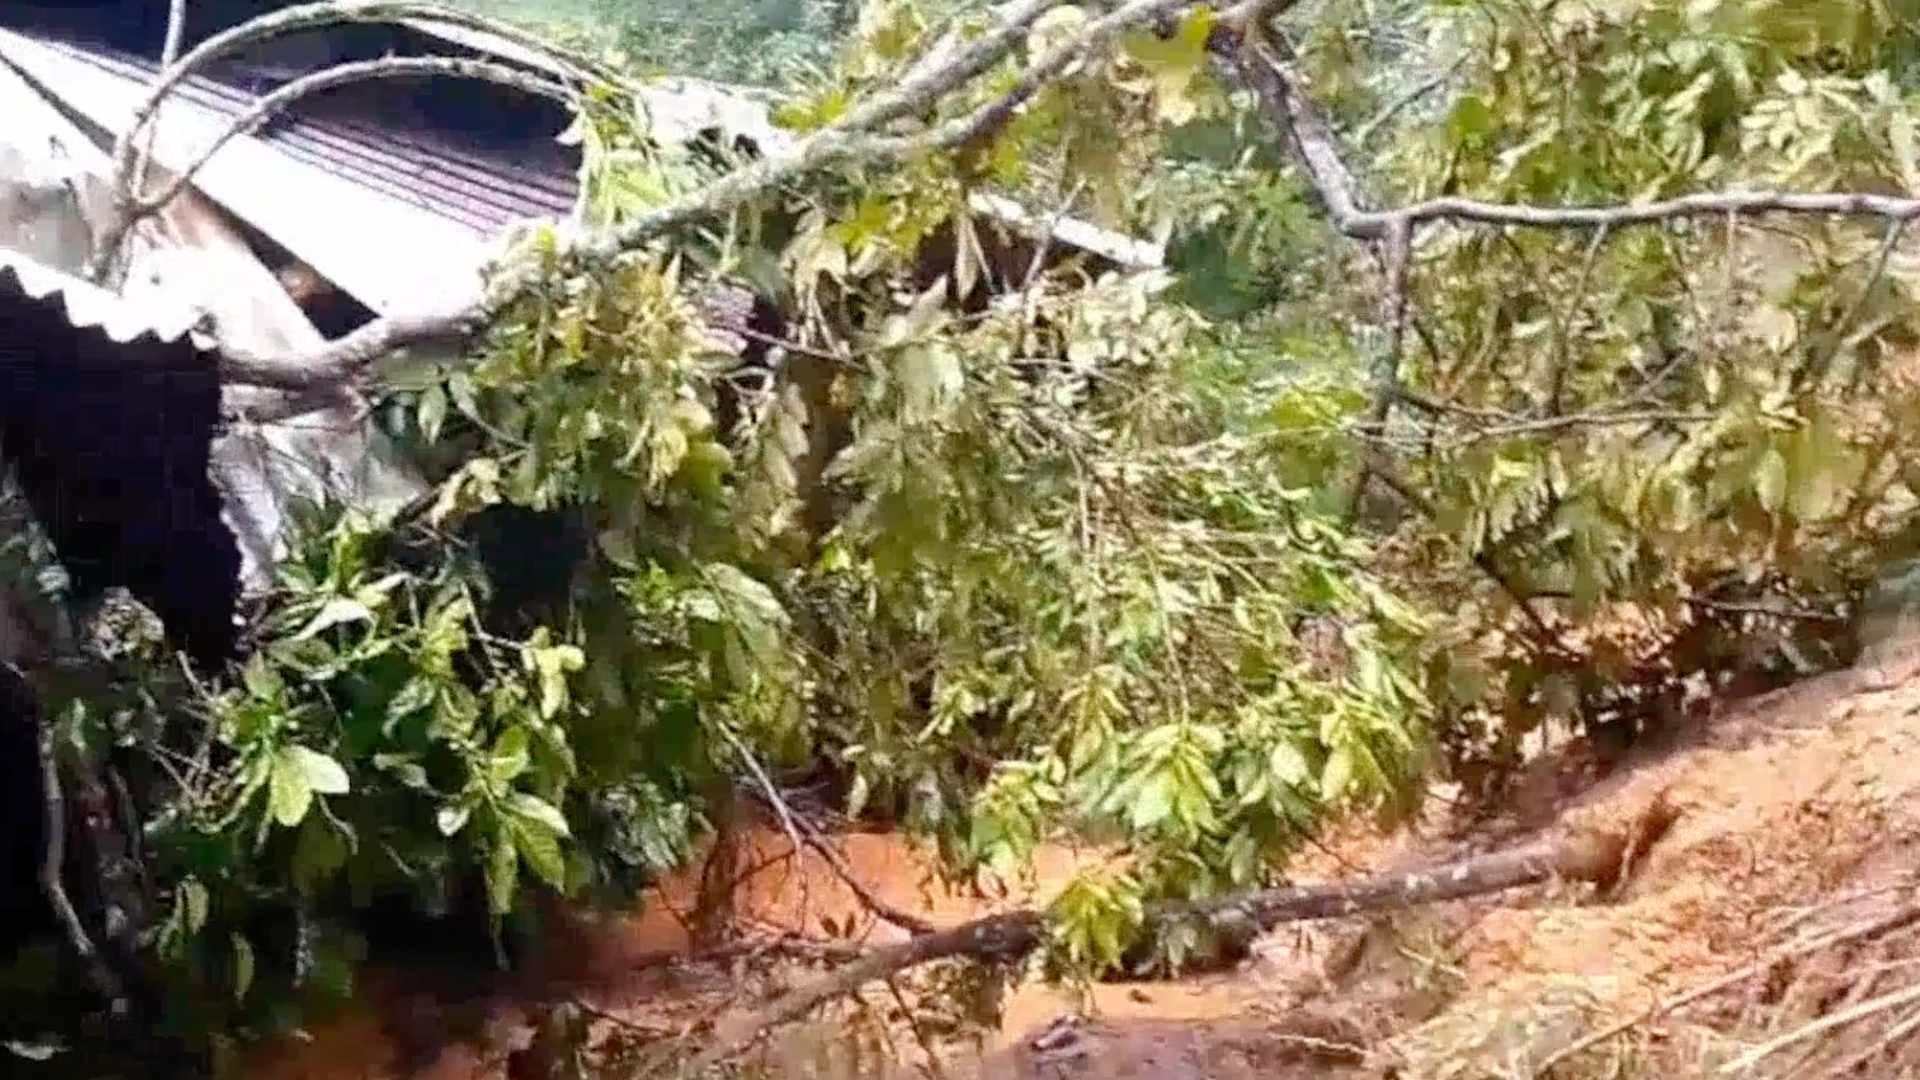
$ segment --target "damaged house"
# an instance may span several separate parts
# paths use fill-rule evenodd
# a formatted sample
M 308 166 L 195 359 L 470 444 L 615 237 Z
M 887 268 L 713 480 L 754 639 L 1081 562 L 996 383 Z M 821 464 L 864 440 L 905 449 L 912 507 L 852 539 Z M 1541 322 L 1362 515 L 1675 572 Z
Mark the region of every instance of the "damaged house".
M 221 425 L 214 365 L 221 347 L 272 356 L 306 352 L 381 315 L 418 310 L 470 290 L 501 236 L 518 221 L 578 219 L 581 152 L 558 138 L 573 120 L 566 103 L 514 88 L 453 78 L 353 83 L 308 98 L 214 153 L 184 192 L 130 235 L 118 293 L 83 282 L 93 242 L 110 221 L 113 134 L 128 130 L 160 67 L 166 7 L 135 0 L 11 0 L 0 9 L 0 94 L 10 121 L 0 132 L 0 313 L 9 340 L 0 349 L 0 459 L 10 463 L 80 593 L 123 585 L 157 611 L 177 642 L 209 662 L 230 652 L 235 597 L 267 584 L 289 497 L 325 492 L 372 508 L 401 505 L 424 491 L 424 482 L 350 394 L 286 422 Z M 332 25 L 272 38 L 192 75 L 161 107 L 151 148 L 156 183 L 188 167 L 266 93 L 298 77 L 345 62 L 413 55 L 480 57 L 563 82 L 569 73 L 504 38 L 435 23 Z M 791 139 L 771 122 L 768 96 L 691 80 L 661 80 L 640 90 L 659 139 L 713 138 L 749 152 L 779 152 Z M 975 214 L 998 223 L 1003 260 L 1024 270 L 1036 245 L 1129 269 L 1159 264 L 1160 248 L 1068 218 L 1042 219 L 1009 200 L 982 193 L 972 199 Z M 187 46 L 261 13 L 259 2 L 202 0 L 188 6 Z M 745 314 L 751 297 L 715 308 Z
M 0 544 L 22 529 L 3 484 L 16 486 L 80 601 L 123 588 L 158 615 L 170 641 L 208 671 L 236 655 L 240 600 L 268 585 L 293 499 L 322 494 L 378 510 L 412 503 L 429 489 L 424 475 L 350 391 L 277 422 L 232 422 L 233 407 L 276 392 L 220 385 L 221 355 L 306 355 L 381 316 L 416 312 L 471 292 L 502 237 L 524 221 L 577 222 L 581 212 L 581 151 L 558 138 L 574 120 L 566 103 L 514 88 L 447 78 L 348 85 L 305 99 L 255 131 L 227 140 L 178 196 L 130 232 L 109 289 L 86 280 L 97 241 L 114 223 L 113 140 L 129 129 L 160 68 L 167 5 L 138 0 L 0 0 L 0 340 Z M 394 55 L 478 56 L 563 83 L 570 73 L 500 37 L 433 24 L 331 26 L 278 37 L 192 75 L 158 111 L 149 185 L 182 173 L 272 89 L 333 65 Z M 0 760 L 14 762 L 1 887 L 33 890 L 41 843 L 33 696 L 19 673 L 59 652 L 62 629 L 38 624 L 11 581 L 0 575 Z M 1158 267 L 1161 247 L 979 192 L 971 198 L 987 272 L 959 303 L 977 305 L 1045 260 L 1081 259 L 1093 269 Z M 793 139 L 772 123 L 768 96 L 691 80 L 661 80 L 639 89 L 658 140 L 708 139 L 748 153 L 781 153 Z M 739 288 L 708 309 L 744 364 L 771 364 L 783 324 L 774 301 Z M 196 0 L 188 6 L 187 46 L 278 5 L 245 0 Z M 952 269 L 958 235 L 951 227 L 922 253 L 929 283 Z M 110 814 L 89 813 L 67 826 L 78 849 Z

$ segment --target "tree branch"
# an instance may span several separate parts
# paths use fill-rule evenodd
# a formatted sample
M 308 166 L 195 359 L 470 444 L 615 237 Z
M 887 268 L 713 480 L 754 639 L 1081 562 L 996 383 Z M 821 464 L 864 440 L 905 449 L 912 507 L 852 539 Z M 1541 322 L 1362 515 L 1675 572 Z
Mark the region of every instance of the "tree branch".
M 159 64 L 163 70 L 173 64 L 179 56 L 184 37 L 186 0 L 171 0 L 167 29 Z
M 1615 229 L 1695 217 L 1752 216 L 1773 212 L 1872 217 L 1904 223 L 1920 216 L 1920 198 L 1858 193 L 1817 194 L 1756 191 L 1701 193 L 1636 204 L 1558 207 L 1498 203 L 1449 196 L 1378 211 L 1363 210 L 1356 183 L 1345 163 L 1333 131 L 1305 91 L 1297 70 L 1257 37 L 1244 36 L 1227 51 L 1242 80 L 1256 91 L 1306 175 L 1307 181 L 1325 203 L 1335 228 L 1354 239 L 1381 240 L 1402 221 L 1413 227 L 1439 222 L 1470 223 L 1553 229 Z
M 998 30 L 953 55 L 947 63 L 846 113 L 839 121 L 804 138 L 786 152 L 741 168 L 695 194 L 636 218 L 618 229 L 580 239 L 570 254 L 586 267 L 605 263 L 667 231 L 728 212 L 763 193 L 828 166 L 852 160 L 875 165 L 891 165 L 926 152 L 951 148 L 992 127 L 1092 48 L 1124 30 L 1184 6 L 1183 0 L 1137 0 L 1090 24 L 1080 36 L 1047 52 L 1005 95 L 971 113 L 914 136 L 882 136 L 869 130 L 875 125 L 929 107 L 1004 55 L 1021 37 L 1016 31 L 1051 6 L 1038 0 L 1022 0 Z M 463 297 L 441 310 L 384 317 L 313 353 L 281 357 L 254 355 L 228 356 L 222 374 L 229 382 L 292 391 L 356 384 L 373 362 L 392 350 L 428 340 L 460 340 L 499 314 L 531 283 L 523 280 L 496 289 L 490 296 Z M 248 26 L 271 23 L 278 32 L 339 19 L 336 5 L 315 5 L 260 18 Z M 350 7 L 360 18 L 430 5 L 361 2 Z M 190 52 L 174 70 L 188 69 L 220 43 L 216 38 Z M 267 32 L 242 26 L 224 36 L 244 42 Z
M 927 152 L 951 149 L 994 128 L 1089 50 L 1127 28 L 1155 20 L 1185 6 L 1177 0 L 1137 0 L 1091 23 L 1082 34 L 1034 61 L 1013 87 L 992 102 L 913 135 L 881 134 L 879 126 L 926 109 L 1010 53 L 1036 18 L 1054 5 L 1048 0 L 1017 0 L 995 28 L 963 48 L 931 52 L 897 88 L 882 91 L 783 153 L 741 168 L 696 194 L 636 218 L 618 229 L 578 239 L 571 254 L 585 267 L 604 263 L 668 231 L 734 210 L 756 196 L 834 164 L 856 161 L 884 167 Z M 1858 194 L 1815 195 L 1753 192 L 1696 195 L 1642 205 L 1556 208 L 1515 206 L 1446 197 L 1388 211 L 1367 211 L 1329 127 L 1300 86 L 1298 76 L 1263 40 L 1262 21 L 1291 6 L 1290 0 L 1249 0 L 1225 14 L 1209 46 L 1232 56 L 1243 79 L 1264 100 L 1339 231 L 1353 238 L 1385 242 L 1402 225 L 1410 235 L 1421 225 L 1444 220 L 1561 228 L 1621 227 L 1682 217 L 1776 211 L 1879 216 L 1904 221 L 1920 215 L 1920 199 Z M 391 350 L 428 340 L 462 340 L 504 310 L 531 282 L 521 281 L 487 296 L 464 297 L 438 311 L 391 315 L 309 355 L 230 357 L 224 373 L 231 382 L 295 391 L 356 384 L 372 362 Z M 116 145 L 117 164 L 130 155 L 130 136 L 150 123 L 155 103 L 186 73 L 247 42 L 316 25 L 410 17 L 474 27 L 553 53 L 530 35 L 430 4 L 383 0 L 343 0 L 297 7 L 257 19 L 202 43 L 166 72 L 135 116 L 135 128 Z
M 378 60 L 347 63 L 293 80 L 258 99 L 251 108 L 225 128 L 186 168 L 177 173 L 160 194 L 149 197 L 143 193 L 145 165 L 151 154 L 150 147 L 141 153 L 128 190 L 119 194 L 117 212 L 95 251 L 89 277 L 98 281 L 133 227 L 174 200 L 221 149 L 234 138 L 252 133 L 299 100 L 341 86 L 384 79 L 442 76 L 485 81 L 573 105 L 577 96 L 563 85 L 498 63 L 447 57 L 386 57 Z M 149 143 L 154 129 L 149 127 Z
M 1617 878 L 1632 833 L 1664 830 L 1673 820 L 1672 810 L 1659 803 L 1644 821 L 1631 823 L 1617 833 L 1564 831 L 1508 850 L 1468 857 L 1428 867 L 1380 874 L 1352 882 L 1233 894 L 1209 901 L 1157 904 L 1148 913 L 1149 927 L 1189 919 L 1243 919 L 1265 932 L 1287 923 L 1339 917 L 1478 896 L 1558 879 L 1607 883 Z M 795 1020 L 825 1002 L 857 991 L 863 984 L 941 959 L 960 957 L 1003 963 L 1026 956 L 1045 941 L 1046 925 L 1042 912 L 1028 909 L 984 918 L 873 952 L 813 982 L 792 989 L 762 1009 L 715 1028 L 705 1049 L 691 1061 L 688 1073 L 696 1076 L 743 1051 L 768 1029 Z
M 126 1000 L 124 988 L 92 940 L 70 898 L 64 884 L 67 820 L 62 784 L 54 740 L 54 720 L 42 715 L 38 737 L 38 753 L 43 793 L 44 846 L 39 872 L 40 886 L 73 951 L 81 962 L 95 991 L 117 1008 Z
M 385 22 L 415 19 L 481 32 L 535 52 L 580 77 L 624 86 L 624 81 L 615 69 L 579 58 L 534 34 L 511 25 L 433 3 L 410 0 L 325 0 L 259 16 L 206 39 L 176 61 L 165 62 L 126 130 L 118 135 L 113 150 L 114 221 L 133 216 L 140 172 L 138 146 L 155 122 L 161 103 L 184 79 L 206 65 L 245 46 L 301 30 L 343 23 Z M 125 238 L 125 226 L 108 230 L 116 239 L 115 245 L 100 245 L 89 265 L 89 275 L 97 281 L 113 260 L 118 241 Z M 176 10 L 184 23 L 184 4 L 176 0 Z M 175 25 L 170 21 L 169 40 L 175 37 Z
M 794 815 L 771 778 L 751 750 L 728 725 L 721 723 L 718 728 L 752 774 L 788 835 L 797 856 L 802 847 L 810 848 L 818 853 L 859 902 L 877 917 L 916 936 L 932 933 L 935 927 L 926 920 L 888 904 L 865 886 L 838 852 L 809 824 L 803 822 Z
M 1371 118 L 1354 131 L 1352 141 L 1355 146 L 1365 146 L 1375 134 L 1400 113 L 1446 83 L 1465 64 L 1465 57 L 1454 63 L 1445 71 L 1415 86 L 1383 107 Z

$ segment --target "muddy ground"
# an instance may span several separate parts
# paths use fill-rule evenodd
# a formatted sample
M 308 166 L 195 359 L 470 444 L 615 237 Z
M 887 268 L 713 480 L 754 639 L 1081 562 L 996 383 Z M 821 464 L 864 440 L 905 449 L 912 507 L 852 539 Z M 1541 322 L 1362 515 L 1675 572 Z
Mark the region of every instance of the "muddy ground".
M 1602 768 L 1577 738 L 1551 748 L 1533 763 L 1508 816 L 1466 821 L 1441 793 L 1417 825 L 1387 836 L 1358 823 L 1338 829 L 1298 860 L 1299 880 L 1330 880 L 1507 846 L 1549 827 L 1657 820 L 1610 887 L 1562 882 L 1371 918 L 1303 924 L 1268 935 L 1238 968 L 1171 982 L 1100 985 L 1082 993 L 1021 986 L 1000 1000 L 1002 1023 L 971 1052 L 950 1032 L 900 1024 L 902 1008 L 951 991 L 917 984 L 875 988 L 854 1007 L 775 1038 L 761 1056 L 776 1072 L 818 1076 L 824 1048 L 862 1033 L 909 1063 L 935 1051 L 947 1075 L 1126 1078 L 1345 1076 L 1467 1077 L 1752 1075 L 1917 1076 L 1920 985 L 1919 919 L 1884 918 L 1920 901 L 1920 678 L 1852 670 L 1720 709 L 1674 737 Z M 450 1039 L 446 994 L 376 970 L 357 1008 L 260 1052 L 252 1075 L 277 1078 L 503 1078 L 538 998 L 559 988 L 594 1012 L 598 1037 L 616 1044 L 699 1030 L 819 971 L 817 961 L 763 954 L 692 967 L 661 962 L 711 940 L 698 915 L 698 869 L 663 885 L 638 916 L 577 924 L 555 938 L 542 967 L 486 993 L 479 1039 Z M 733 856 L 750 874 L 719 921 L 757 933 L 786 932 L 850 946 L 899 939 L 903 932 L 874 919 L 816 853 L 793 854 L 777 827 L 749 834 Z M 874 894 L 944 925 L 1045 896 L 1093 854 L 1052 848 L 1037 862 L 1035 880 L 998 897 L 936 887 L 928 859 L 894 835 L 856 834 L 841 838 L 846 862 Z M 1888 928 L 1830 945 L 1818 938 L 1879 918 Z M 875 1066 L 839 1064 L 827 1071 L 872 1075 Z M 1592 1036 L 1631 1020 L 1615 1038 Z

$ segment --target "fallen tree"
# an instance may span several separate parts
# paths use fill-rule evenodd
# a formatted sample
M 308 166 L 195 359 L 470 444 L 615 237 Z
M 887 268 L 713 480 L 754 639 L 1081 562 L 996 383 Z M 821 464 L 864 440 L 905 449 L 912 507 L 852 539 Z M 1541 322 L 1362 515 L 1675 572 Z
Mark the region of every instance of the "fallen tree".
M 1021 0 L 943 26 L 909 4 L 875 5 L 839 70 L 780 108 L 794 142 L 747 164 L 653 151 L 637 109 L 594 104 L 632 89 L 622 75 L 516 35 L 552 62 L 540 80 L 477 62 L 382 61 L 300 80 L 259 104 L 242 128 L 346 80 L 457 75 L 568 96 L 606 167 L 587 229 L 527 229 L 492 279 L 432 310 L 389 315 L 316 350 L 220 350 L 228 387 L 279 390 L 278 416 L 345 389 L 383 397 L 416 442 L 445 452 L 434 496 L 387 520 L 318 513 L 255 625 L 250 655 L 154 725 L 173 783 L 155 802 L 161 842 L 202 859 L 176 877 L 158 948 L 248 1002 L 259 907 L 308 912 L 379 887 L 463 896 L 498 926 L 529 888 L 618 894 L 670 866 L 746 775 L 771 796 L 803 777 L 823 783 L 854 815 L 884 815 L 935 837 L 956 867 L 1013 869 L 1058 828 L 1119 838 L 1140 874 L 1064 928 L 1094 968 L 1116 964 L 1141 925 L 1185 918 L 1256 925 L 1614 871 L 1614 841 L 1567 836 L 1448 869 L 1314 890 L 1260 891 L 1325 814 L 1415 806 L 1436 737 L 1452 772 L 1485 795 L 1541 724 L 1681 717 L 1703 682 L 1762 665 L 1843 663 L 1852 594 L 1908 532 L 1918 410 L 1904 383 L 1867 391 L 1910 333 L 1893 257 L 1920 202 L 1882 190 L 1912 159 L 1908 128 L 1846 144 L 1818 192 L 1768 170 L 1776 145 L 1831 145 L 1862 115 L 1897 114 L 1874 47 L 1851 51 L 1846 86 L 1805 87 L 1824 40 L 1748 43 L 1740 79 L 1655 42 L 1686 36 L 1674 7 L 1546 28 L 1569 54 L 1590 49 L 1627 90 L 1604 92 L 1510 60 L 1536 27 L 1501 18 L 1461 34 L 1485 51 L 1440 66 L 1460 82 L 1436 148 L 1397 94 L 1355 130 L 1393 135 L 1397 156 L 1352 165 L 1336 116 L 1357 106 L 1312 84 L 1343 28 L 1285 0 L 1209 6 L 1142 0 L 1096 10 Z M 965 307 L 984 271 L 970 196 L 993 187 L 1214 243 L 1208 228 L 1269 243 L 1253 317 L 1203 319 L 1203 269 L 1095 275 L 1043 257 Z M 104 271 L 125 231 L 193 179 L 147 194 L 137 149 L 169 92 L 224 51 L 330 21 L 418 18 L 512 34 L 434 5 L 371 1 L 297 6 L 213 36 L 169 63 L 114 152 L 119 214 L 95 263 Z M 737 271 L 792 311 L 766 393 L 735 393 L 693 292 Z M 1055 942 L 1039 912 L 938 931 L 894 914 L 916 936 L 770 1008 L 779 1021 L 869 976 L 944 956 L 1010 957 Z M 1734 315 L 1762 292 L 1742 251 L 1784 231 L 1805 253 L 1752 328 Z M 381 361 L 428 341 L 461 343 L 466 354 L 408 390 L 382 383 Z M 1198 129 L 1233 151 L 1166 163 L 1167 140 Z M 1531 125 L 1551 113 L 1586 139 L 1568 153 Z M 1664 118 L 1629 154 L 1607 134 L 1643 116 Z M 943 228 L 953 257 L 930 278 L 915 259 Z M 1855 104 L 1823 134 L 1802 115 L 1837 96 Z M 755 1032 L 730 1029 L 710 1053 L 729 1054 Z
M 1564 830 L 1516 846 L 1435 865 L 1327 884 L 1232 894 L 1196 902 L 1151 904 L 1144 919 L 1148 935 L 1164 924 L 1190 920 L 1240 924 L 1242 933 L 1264 933 L 1289 923 L 1370 914 L 1492 894 L 1555 880 L 1610 886 L 1621 878 L 1629 853 L 1643 853 L 1674 821 L 1671 809 L 1656 802 L 1643 820 L 1622 824 L 1618 831 Z M 774 1027 L 800 1019 L 824 1003 L 857 992 L 860 987 L 934 961 L 956 957 L 991 963 L 1013 963 L 1045 944 L 1049 922 L 1042 911 L 1023 910 L 984 918 L 955 927 L 921 933 L 904 943 L 871 951 L 816 981 L 799 985 L 761 1009 L 716 1027 L 705 1047 L 689 1061 L 687 1072 L 699 1076 L 741 1052 Z

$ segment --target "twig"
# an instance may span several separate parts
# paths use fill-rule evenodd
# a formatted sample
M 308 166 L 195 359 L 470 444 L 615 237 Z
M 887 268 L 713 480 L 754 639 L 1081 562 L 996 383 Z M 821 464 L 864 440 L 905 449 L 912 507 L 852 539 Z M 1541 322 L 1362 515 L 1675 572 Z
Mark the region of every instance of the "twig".
M 1577 316 L 1600 252 L 1611 230 L 1610 226 L 1602 225 L 1595 231 L 1591 240 L 1574 289 L 1561 316 L 1556 339 L 1555 357 L 1549 399 L 1549 411 L 1557 417 L 1562 411 L 1565 382 L 1570 361 L 1570 342 L 1573 321 Z
M 1887 1010 L 1896 1008 L 1920 1000 L 1920 982 L 1902 989 L 1870 999 L 1853 1007 L 1823 1018 L 1758 1046 L 1723 1066 L 1719 1071 L 1722 1075 L 1748 1070 L 1774 1053 L 1805 1040 Z
M 1414 87 L 1389 103 L 1356 130 L 1350 140 L 1356 148 L 1364 147 L 1377 132 L 1400 113 L 1446 83 L 1464 64 L 1466 60 L 1464 56 L 1457 60 L 1445 71 L 1436 75 Z
M 936 928 L 926 920 L 897 908 L 875 895 L 858 878 L 842 856 L 812 826 L 797 819 L 758 760 L 727 724 L 717 724 L 723 736 L 742 758 L 788 835 L 796 853 L 803 847 L 816 851 L 834 873 L 866 908 L 879 918 L 915 935 L 931 934 Z
M 235 137 L 252 133 L 299 100 L 337 87 L 375 80 L 440 76 L 485 81 L 571 104 L 576 96 L 563 85 L 498 63 L 445 57 L 387 57 L 376 60 L 345 63 L 293 80 L 258 99 L 247 111 L 229 124 L 188 166 L 178 172 L 159 195 L 149 196 L 143 193 L 143 176 L 152 148 L 141 154 L 129 191 L 122 193 L 121 206 L 95 252 L 91 276 L 97 281 L 133 227 L 174 200 L 220 150 Z M 149 145 L 158 127 L 151 124 L 147 129 Z
M 1618 1036 L 1660 1015 L 1671 1013 L 1770 971 L 1783 962 L 1827 949 L 1883 934 L 1920 920 L 1920 903 L 1900 908 L 1884 916 L 1778 949 L 1762 959 L 1695 988 L 1664 1004 L 1657 1002 L 1627 1019 L 1592 1033 L 1548 1056 L 1534 1070 L 1534 1077 L 1544 1076 L 1553 1066 L 1601 1043 Z
M 119 979 L 108 966 L 89 935 L 65 888 L 64 882 L 66 821 L 65 805 L 54 738 L 54 721 L 42 716 L 38 736 L 38 752 L 43 790 L 43 821 L 46 832 L 39 875 L 41 887 L 72 948 L 84 967 L 96 991 L 117 1007 L 126 999 Z
M 1836 1078 L 1860 1075 L 1861 1070 L 1871 1061 L 1897 1044 L 1904 1038 L 1920 1028 L 1920 1009 L 1916 1009 L 1891 1027 L 1870 1046 L 1828 1072 L 1827 1076 Z
M 1907 223 L 1906 219 L 1895 219 L 1888 226 L 1877 251 L 1874 266 L 1856 299 L 1836 322 L 1830 333 L 1833 345 L 1816 358 L 1812 358 L 1796 382 L 1817 381 L 1823 378 L 1840 352 L 1852 345 L 1848 336 L 1850 329 L 1869 303 L 1887 269 L 1891 256 L 1903 234 Z
M 1711 422 L 1717 418 L 1714 414 L 1659 411 L 1576 414 L 1515 421 L 1511 423 L 1474 430 L 1461 441 L 1468 444 L 1489 439 L 1552 432 L 1581 427 L 1603 427 L 1644 424 L 1694 424 Z
M 1844 623 L 1849 620 L 1836 612 L 1802 608 L 1791 608 L 1755 602 L 1720 601 L 1702 598 L 1690 598 L 1685 602 L 1690 606 L 1712 611 L 1734 614 L 1749 614 L 1790 620 L 1835 623 Z
M 1488 552 L 1482 551 L 1472 556 L 1472 561 L 1508 595 L 1532 625 L 1543 648 L 1556 650 L 1563 655 L 1574 655 L 1532 603 L 1537 597 L 1506 572 Z M 1400 476 L 1390 463 L 1378 454 L 1369 456 L 1368 471 L 1423 516 L 1431 520 L 1438 519 L 1438 510 L 1428 498 Z

